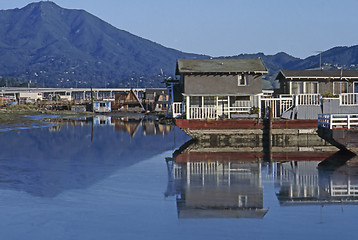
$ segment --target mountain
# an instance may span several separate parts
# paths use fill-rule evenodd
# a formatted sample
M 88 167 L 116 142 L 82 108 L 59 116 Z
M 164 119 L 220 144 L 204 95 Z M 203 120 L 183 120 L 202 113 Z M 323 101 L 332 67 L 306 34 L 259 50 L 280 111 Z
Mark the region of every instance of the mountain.
M 45 87 L 163 87 L 161 70 L 168 76 L 173 76 L 175 71 L 176 58 L 209 58 L 210 56 L 187 53 L 165 47 L 161 45 L 116 28 L 83 10 L 73 10 L 61 8 L 53 2 L 43 1 L 30 4 L 20 9 L 4 10 L 0 11 L 0 86 L 27 85 L 30 81 L 32 86 Z M 346 69 L 358 69 L 358 45 L 350 47 L 335 47 L 314 56 L 302 59 L 291 56 L 283 52 L 272 55 L 261 53 L 230 56 L 225 58 L 261 58 L 265 64 L 269 72 L 264 78 L 263 83 L 264 88 L 278 87 L 275 77 L 280 69 L 306 69 L 319 68 L 320 60 L 324 69 L 333 69 L 342 66 Z
M 242 54 L 230 57 L 228 58 L 261 58 L 265 65 L 268 70 L 268 74 L 264 76 L 263 81 L 263 88 L 266 89 L 278 87 L 278 82 L 275 82 L 274 80 L 276 76 L 280 69 L 286 69 L 302 61 L 302 59 L 296 58 L 287 54 L 283 52 L 281 52 L 274 55 L 265 55 L 264 53 L 250 54 Z
M 348 47 L 335 47 L 326 51 L 324 51 L 320 54 L 306 58 L 293 66 L 296 69 L 308 69 L 315 68 L 319 67 L 320 57 L 322 62 L 324 66 L 329 67 L 333 65 L 337 66 L 342 66 L 345 68 L 356 68 L 355 64 L 358 64 L 358 45 Z
M 274 81 L 280 69 L 296 70 L 309 69 L 319 69 L 321 63 L 321 67 L 325 70 L 330 70 L 339 68 L 348 69 L 358 70 L 358 45 L 354 46 L 348 47 L 335 47 L 326 51 L 321 52 L 321 53 L 304 59 L 296 58 L 287 54 L 283 52 L 278 53 L 274 55 L 266 55 L 262 53 L 252 54 L 242 54 L 230 57 L 231 58 L 256 58 L 260 57 L 263 61 L 268 70 L 268 74 L 264 76 L 263 85 L 265 89 L 278 87 L 278 82 Z
M 5 10 L 0 11 L 0 55 L 0 75 L 19 78 L 25 81 L 31 81 L 39 86 L 77 87 L 99 87 L 112 86 L 112 87 L 158 86 L 163 76 L 158 77 L 162 70 L 169 75 L 174 74 L 176 58 L 206 58 L 207 56 L 186 53 L 165 47 L 122 30 L 118 29 L 96 17 L 82 10 L 71 10 L 62 8 L 52 2 L 44 1 L 30 4 L 21 9 Z

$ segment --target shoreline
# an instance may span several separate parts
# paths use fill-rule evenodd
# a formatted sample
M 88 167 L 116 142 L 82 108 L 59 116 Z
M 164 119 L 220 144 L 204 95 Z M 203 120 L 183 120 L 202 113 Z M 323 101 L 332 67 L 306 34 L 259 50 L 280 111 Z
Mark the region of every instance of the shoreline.
M 60 110 L 56 111 L 52 110 L 45 110 L 38 108 L 34 107 L 30 107 L 22 106 L 24 107 L 8 108 L 0 108 L 0 134 L 5 132 L 12 131 L 34 128 L 43 127 L 48 127 L 51 125 L 55 124 L 56 119 L 60 121 L 64 119 L 80 117 L 91 117 L 97 115 L 108 115 L 122 117 L 139 117 L 137 116 L 146 117 L 157 117 L 159 121 L 162 117 L 161 114 L 149 113 L 125 112 L 116 112 L 104 113 L 82 112 L 78 112 L 66 110 Z

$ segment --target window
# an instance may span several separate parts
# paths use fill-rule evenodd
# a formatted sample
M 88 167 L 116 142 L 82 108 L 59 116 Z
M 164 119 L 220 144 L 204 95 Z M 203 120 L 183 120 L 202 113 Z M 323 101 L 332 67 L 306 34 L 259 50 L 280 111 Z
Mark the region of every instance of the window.
M 308 82 L 304 83 L 306 84 L 306 93 L 309 94 L 316 94 L 320 93 L 318 91 L 318 82 Z
M 300 82 L 296 81 L 298 82 L 292 82 L 292 93 L 293 95 L 302 94 L 318 94 L 319 92 L 319 86 L 318 82 Z
M 333 85 L 333 93 L 336 94 L 344 93 L 348 93 L 348 83 L 346 82 L 334 82 Z
M 242 74 L 238 75 L 238 86 L 246 86 L 247 84 L 247 74 Z
M 100 105 L 100 107 L 106 107 L 106 104 L 101 102 Z
M 207 106 L 212 106 L 216 105 L 215 97 L 209 96 L 205 96 L 204 99 L 204 105 Z
M 303 82 L 292 82 L 292 93 L 293 95 L 302 94 L 304 93 L 304 86 Z
M 202 105 L 202 97 L 196 96 L 191 96 L 190 99 L 190 105 L 194 107 L 198 107 Z

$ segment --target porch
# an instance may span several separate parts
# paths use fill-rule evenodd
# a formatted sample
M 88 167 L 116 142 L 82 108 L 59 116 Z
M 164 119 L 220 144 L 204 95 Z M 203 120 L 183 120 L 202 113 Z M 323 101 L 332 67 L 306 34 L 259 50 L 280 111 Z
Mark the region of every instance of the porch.
M 338 112 L 354 113 L 358 112 L 358 93 L 342 93 L 335 97 L 325 97 L 319 94 L 301 94 L 293 95 L 283 94 L 274 97 L 263 93 L 263 94 L 248 96 L 184 96 L 185 101 L 181 103 L 175 101 L 172 105 L 174 119 L 175 118 L 186 114 L 186 119 L 228 119 L 254 116 L 253 113 L 257 117 L 264 117 L 266 110 L 270 109 L 272 118 L 287 118 L 284 116 L 293 111 L 312 111 L 312 115 L 317 119 L 318 114 L 315 112 L 326 113 L 340 113 Z M 324 106 L 326 110 L 322 110 Z
M 186 115 L 186 119 L 227 119 L 238 118 L 244 116 L 246 117 L 250 115 L 257 114 L 254 116 L 258 117 L 260 114 L 259 110 L 261 104 L 259 95 L 245 96 L 184 96 L 184 104 L 181 110 L 183 114 L 184 111 Z M 177 106 L 173 108 L 174 110 L 180 108 Z

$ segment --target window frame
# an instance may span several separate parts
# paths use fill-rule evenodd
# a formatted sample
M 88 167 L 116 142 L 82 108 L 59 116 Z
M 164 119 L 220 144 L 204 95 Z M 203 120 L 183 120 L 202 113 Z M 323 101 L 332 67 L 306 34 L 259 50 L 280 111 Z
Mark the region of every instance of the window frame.
M 338 95 L 342 93 L 348 93 L 349 89 L 348 82 L 342 81 L 336 81 L 334 82 L 333 83 L 333 94 Z M 345 91 L 342 91 L 342 86 L 344 85 L 345 87 Z M 337 92 L 337 88 L 336 90 L 338 84 L 339 87 Z
M 241 73 L 243 74 L 238 74 L 237 76 L 238 80 L 237 78 L 238 82 L 238 86 L 245 86 L 249 85 L 247 84 L 248 80 L 247 82 L 248 74 L 246 73 Z

